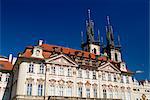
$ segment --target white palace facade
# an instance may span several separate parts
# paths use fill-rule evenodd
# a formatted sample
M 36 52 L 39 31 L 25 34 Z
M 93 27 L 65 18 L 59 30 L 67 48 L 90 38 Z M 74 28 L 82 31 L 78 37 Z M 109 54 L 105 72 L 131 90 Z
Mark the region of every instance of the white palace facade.
M 94 24 L 90 16 L 90 10 L 88 10 L 88 19 L 86 22 L 86 39 L 85 43 L 82 39 L 82 45 L 81 43 L 82 50 L 77 50 L 60 46 L 45 44 L 43 40 L 39 40 L 38 45 L 32 46 L 27 46 L 23 52 L 19 54 L 15 63 L 12 69 L 10 79 L 10 85 L 9 89 L 11 90 L 10 94 L 6 100 L 150 100 L 150 81 L 147 80 L 138 82 L 136 79 L 131 79 L 134 73 L 128 69 L 126 63 L 123 61 L 122 56 L 120 43 L 120 39 L 118 37 L 118 45 L 116 46 L 114 42 L 113 32 L 112 27 L 109 20 L 109 17 L 107 17 L 106 35 L 107 42 L 107 46 L 103 45 L 103 42 L 100 42 L 100 35 L 98 31 L 98 41 L 95 40 L 94 35 Z M 84 33 L 81 33 L 82 38 Z

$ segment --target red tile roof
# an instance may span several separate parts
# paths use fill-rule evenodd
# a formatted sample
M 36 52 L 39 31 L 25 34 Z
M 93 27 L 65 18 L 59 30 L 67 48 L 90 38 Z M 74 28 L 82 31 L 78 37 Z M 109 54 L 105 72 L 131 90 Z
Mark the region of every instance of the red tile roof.
M 90 59 L 88 58 L 95 59 L 96 59 L 96 55 L 92 53 L 80 50 L 77 50 L 73 49 L 60 46 L 45 44 L 43 44 L 39 47 L 42 47 L 43 51 L 43 55 L 45 59 L 50 58 L 50 56 L 53 54 L 50 52 L 54 51 L 55 48 L 55 52 L 61 53 L 59 52 L 61 52 L 65 54 L 74 55 L 79 56 L 77 57 L 82 57 L 83 56 L 85 58 Z M 28 57 L 27 58 L 31 57 L 32 53 L 33 46 L 28 46 L 22 56 L 24 57 Z M 98 60 L 102 60 L 106 61 L 107 59 L 107 57 L 103 56 L 99 57 L 98 56 Z
M 12 70 L 13 65 L 10 63 L 12 62 L 0 60 L 0 70 Z

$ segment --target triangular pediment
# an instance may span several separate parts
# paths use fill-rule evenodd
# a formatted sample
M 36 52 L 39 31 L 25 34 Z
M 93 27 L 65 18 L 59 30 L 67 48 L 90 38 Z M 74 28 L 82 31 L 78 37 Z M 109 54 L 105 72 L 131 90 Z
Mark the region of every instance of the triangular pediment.
M 77 68 L 78 65 L 68 57 L 62 54 L 54 56 L 53 56 L 49 59 L 46 60 L 46 63 L 56 64 L 70 66 L 76 66 Z
M 117 66 L 115 66 L 109 62 L 108 62 L 104 64 L 99 67 L 98 70 L 110 72 L 115 73 L 121 73 L 121 71 L 117 68 L 115 67 Z

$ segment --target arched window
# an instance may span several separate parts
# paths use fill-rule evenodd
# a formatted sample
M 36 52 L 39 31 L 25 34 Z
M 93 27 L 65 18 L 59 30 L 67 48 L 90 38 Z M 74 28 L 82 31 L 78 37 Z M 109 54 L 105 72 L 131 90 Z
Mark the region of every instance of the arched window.
M 96 53 L 96 49 L 94 47 L 93 51 L 95 55 Z
M 115 61 L 118 61 L 118 57 L 116 52 L 115 55 Z

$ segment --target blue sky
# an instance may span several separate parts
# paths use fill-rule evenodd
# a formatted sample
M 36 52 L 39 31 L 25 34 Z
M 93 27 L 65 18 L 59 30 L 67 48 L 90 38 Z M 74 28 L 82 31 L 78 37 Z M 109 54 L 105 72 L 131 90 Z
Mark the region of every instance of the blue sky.
M 83 31 L 85 36 L 85 21 L 87 18 L 87 9 L 91 9 L 91 16 L 95 24 L 95 33 L 96 35 L 99 28 L 101 35 L 105 38 L 106 15 L 110 16 L 111 23 L 113 27 L 115 38 L 116 39 L 118 34 L 120 35 L 122 48 L 123 58 L 127 65 L 129 69 L 133 71 L 138 70 L 142 70 L 145 72 L 142 74 L 137 74 L 138 79 L 143 79 L 148 78 L 149 56 L 149 42 L 148 35 L 149 37 L 148 24 L 148 0 L 121 0 L 123 1 L 117 0 L 2 0 L 1 5 L 1 21 L 0 54 L 6 56 L 10 53 L 16 56 L 19 52 L 23 52 L 26 46 L 31 45 L 36 45 L 39 39 L 44 39 L 46 43 L 51 44 L 60 45 L 76 49 L 80 49 L 81 38 L 80 37 L 80 32 Z

